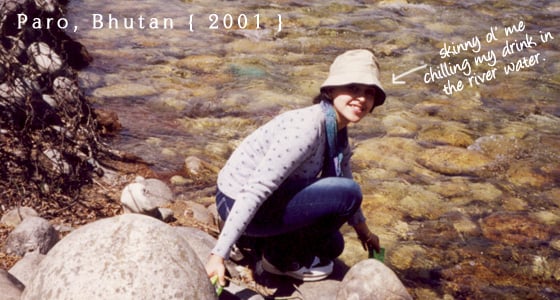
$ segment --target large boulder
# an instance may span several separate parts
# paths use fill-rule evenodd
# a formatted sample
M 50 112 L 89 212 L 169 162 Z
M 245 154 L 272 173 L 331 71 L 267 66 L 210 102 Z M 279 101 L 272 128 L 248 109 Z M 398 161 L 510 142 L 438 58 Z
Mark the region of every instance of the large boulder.
M 202 263 L 206 262 L 210 255 L 211 251 L 215 245 L 216 239 L 211 236 L 203 231 L 195 228 L 189 227 L 174 227 L 177 233 L 185 238 L 191 247 L 195 252 Z
M 0 298 L 4 300 L 19 300 L 23 289 L 23 285 L 10 275 L 7 271 L 0 269 L 0 289 L 1 293 Z
M 138 214 L 125 214 L 116 217 L 104 219 L 86 225 L 72 232 L 57 244 L 40 263 L 35 276 L 23 292 L 22 299 L 170 299 L 216 299 L 214 290 L 206 275 L 203 265 L 185 238 L 169 225 L 154 218 Z
M 366 299 L 371 300 L 412 300 L 412 298 L 402 283 L 393 271 L 380 261 L 373 259 L 368 259 L 360 262 L 352 267 L 345 276 L 340 285 L 336 299 L 345 300 L 351 299 L 354 300 Z
M 9 269 L 9 274 L 15 278 L 25 286 L 27 286 L 30 281 L 34 278 L 36 268 L 45 256 L 37 251 L 28 253 L 16 263 L 13 267 Z

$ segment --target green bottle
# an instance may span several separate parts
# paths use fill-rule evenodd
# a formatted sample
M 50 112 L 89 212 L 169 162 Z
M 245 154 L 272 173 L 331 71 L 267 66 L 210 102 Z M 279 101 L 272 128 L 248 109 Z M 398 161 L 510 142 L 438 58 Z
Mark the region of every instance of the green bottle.
M 373 249 L 369 249 L 369 254 L 368 258 L 376 259 L 382 262 L 384 262 L 385 254 L 385 248 L 380 248 L 380 250 L 381 251 L 377 252 Z

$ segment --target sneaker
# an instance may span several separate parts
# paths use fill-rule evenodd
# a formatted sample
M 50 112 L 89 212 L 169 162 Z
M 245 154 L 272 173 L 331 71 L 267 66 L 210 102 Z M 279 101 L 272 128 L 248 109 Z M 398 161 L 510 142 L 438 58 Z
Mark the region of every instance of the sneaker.
M 324 261 L 317 257 L 315 257 L 310 267 L 300 266 L 300 263 L 294 263 L 287 271 L 282 271 L 272 264 L 263 256 L 262 261 L 262 265 L 263 269 L 269 273 L 277 275 L 285 276 L 289 276 L 296 279 L 304 281 L 316 281 L 321 280 L 327 277 L 332 273 L 334 265 L 332 261 Z

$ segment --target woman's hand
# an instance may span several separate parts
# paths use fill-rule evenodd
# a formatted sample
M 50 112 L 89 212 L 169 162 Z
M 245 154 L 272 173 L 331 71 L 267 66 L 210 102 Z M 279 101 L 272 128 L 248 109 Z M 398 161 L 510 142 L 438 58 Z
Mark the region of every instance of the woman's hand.
M 225 270 L 226 270 L 223 257 L 213 254 L 212 253 L 208 261 L 205 266 L 208 277 L 210 278 L 216 275 L 218 276 L 218 281 L 221 286 L 225 286 L 226 285 L 225 276 Z
M 372 233 L 369 229 L 366 223 L 367 222 L 361 222 L 354 226 L 354 228 L 363 247 L 366 251 L 373 249 L 374 250 L 378 253 L 381 251 L 380 248 L 379 240 L 378 236 Z

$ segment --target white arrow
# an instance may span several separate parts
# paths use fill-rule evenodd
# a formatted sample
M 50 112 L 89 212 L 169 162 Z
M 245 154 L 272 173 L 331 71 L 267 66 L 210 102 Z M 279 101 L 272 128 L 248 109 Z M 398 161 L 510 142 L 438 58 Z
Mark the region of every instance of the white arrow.
M 392 75 L 392 83 L 395 84 L 405 84 L 405 81 L 399 80 L 400 78 L 417 71 L 423 69 L 427 67 L 427 64 L 424 65 L 420 66 L 412 69 L 401 74 L 397 76 L 395 76 L 394 72 Z

